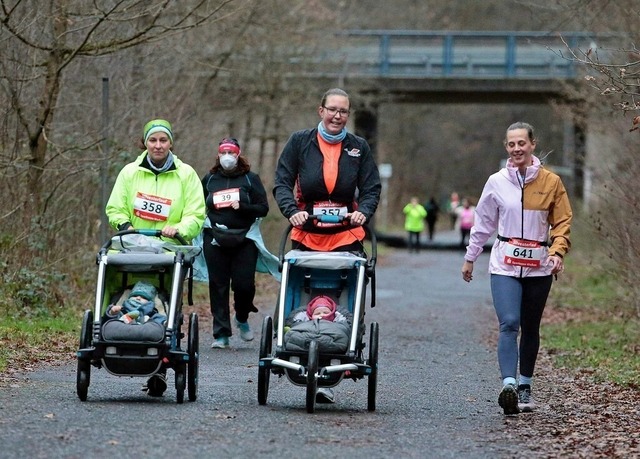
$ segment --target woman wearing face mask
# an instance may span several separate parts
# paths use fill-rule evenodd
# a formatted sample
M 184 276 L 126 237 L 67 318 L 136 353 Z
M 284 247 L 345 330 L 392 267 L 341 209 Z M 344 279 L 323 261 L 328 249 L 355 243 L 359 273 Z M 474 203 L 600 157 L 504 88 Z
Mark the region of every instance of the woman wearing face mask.
M 250 170 L 250 164 L 242 154 L 238 141 L 233 138 L 225 138 L 220 142 L 215 164 L 202 180 L 202 184 L 206 202 L 208 220 L 203 231 L 203 245 L 209 280 L 210 305 L 213 318 L 213 343 L 211 347 L 223 349 L 228 347 L 232 331 L 230 315 L 230 287 L 234 293 L 235 325 L 239 330 L 241 340 L 251 341 L 254 337 L 248 322 L 249 313 L 258 311 L 253 303 L 255 292 L 255 274 L 259 251 L 255 241 L 247 236 L 257 219 L 266 216 L 269 210 L 266 192 L 259 176 Z

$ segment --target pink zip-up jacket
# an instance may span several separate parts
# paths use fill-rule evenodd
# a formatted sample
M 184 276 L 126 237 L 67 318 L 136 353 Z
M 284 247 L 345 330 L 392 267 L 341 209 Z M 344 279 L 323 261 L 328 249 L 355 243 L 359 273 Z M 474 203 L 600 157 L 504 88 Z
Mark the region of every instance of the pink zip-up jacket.
M 492 247 L 488 273 L 518 277 L 543 276 L 551 274 L 552 265 L 546 261 L 549 255 L 557 255 L 562 257 L 570 250 L 570 227 L 572 219 L 572 211 L 566 191 L 559 176 L 543 168 L 539 159 L 533 155 L 533 164 L 527 168 L 523 187 L 518 177 L 518 170 L 507 160 L 507 166 L 489 177 L 485 185 L 475 211 L 475 218 L 465 256 L 465 260 L 474 262 L 482 252 L 484 244 L 497 231 L 496 239 Z M 505 249 L 507 242 L 502 238 L 518 238 L 541 242 L 548 242 L 549 247 L 543 247 L 546 253 L 542 260 L 541 266 L 534 268 L 509 265 L 505 263 Z

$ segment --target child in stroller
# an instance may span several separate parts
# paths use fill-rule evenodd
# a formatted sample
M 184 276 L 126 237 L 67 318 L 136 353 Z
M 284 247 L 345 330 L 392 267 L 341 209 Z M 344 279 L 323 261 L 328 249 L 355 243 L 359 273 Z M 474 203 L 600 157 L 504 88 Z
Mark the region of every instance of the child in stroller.
M 292 324 L 305 321 L 317 319 L 322 319 L 334 322 L 343 322 L 347 320 L 347 316 L 338 310 L 338 306 L 332 298 L 326 295 L 320 294 L 311 299 L 306 307 L 302 307 L 295 310 L 289 315 L 288 321 Z
M 372 252 L 371 261 L 349 252 L 325 252 L 294 250 L 284 253 L 287 240 L 284 234 L 280 246 L 280 258 L 282 265 L 282 278 L 276 311 L 275 334 L 273 318 L 266 316 L 263 321 L 258 377 L 258 401 L 262 406 L 267 403 L 270 374 L 284 375 L 295 385 L 306 386 L 306 408 L 309 413 L 314 413 L 316 403 L 327 403 L 318 397 L 321 390 L 331 390 L 344 379 L 358 380 L 367 377 L 367 409 L 374 412 L 377 380 L 378 342 L 378 324 L 372 321 L 366 353 L 364 339 L 364 313 L 366 290 L 371 290 L 371 307 L 375 306 L 375 236 L 372 234 Z M 327 306 L 330 315 L 335 314 L 334 321 L 323 319 L 312 319 L 314 309 Z M 339 314 L 345 316 L 346 321 L 335 321 Z
M 285 323 L 284 334 L 285 349 L 291 351 L 307 351 L 311 341 L 317 340 L 320 352 L 339 353 L 346 352 L 349 342 L 352 323 L 352 315 L 348 310 L 340 309 L 337 304 L 329 295 L 321 294 L 312 298 L 307 305 L 295 309 L 289 314 Z
M 106 312 L 105 319 L 112 319 L 116 318 L 122 322 L 133 324 L 143 324 L 150 320 L 157 323 L 164 325 L 166 321 L 166 315 L 159 312 L 156 306 L 157 289 L 151 283 L 143 281 L 138 281 L 134 286 L 122 304 L 117 303 L 110 305 Z M 160 302 L 161 308 L 164 309 L 164 305 Z

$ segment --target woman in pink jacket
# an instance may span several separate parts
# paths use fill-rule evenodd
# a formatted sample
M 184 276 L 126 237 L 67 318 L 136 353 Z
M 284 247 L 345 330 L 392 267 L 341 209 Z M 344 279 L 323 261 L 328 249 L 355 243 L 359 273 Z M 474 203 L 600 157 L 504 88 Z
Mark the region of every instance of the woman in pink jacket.
M 509 125 L 504 142 L 508 156 L 506 167 L 489 177 L 475 210 L 475 217 L 462 268 L 462 277 L 467 282 L 471 282 L 474 264 L 488 238 L 497 232 L 490 256 L 489 268 L 493 301 L 499 323 L 498 358 L 502 379 L 502 389 L 497 400 L 506 415 L 515 414 L 521 411 L 532 411 L 535 405 L 531 396 L 532 379 L 540 342 L 539 327 L 554 275 L 564 270 L 563 258 L 570 248 L 570 229 L 572 213 L 567 193 L 559 176 L 545 169 L 534 153 L 536 142 L 533 127 L 523 121 Z M 522 335 L 518 344 L 518 332 Z

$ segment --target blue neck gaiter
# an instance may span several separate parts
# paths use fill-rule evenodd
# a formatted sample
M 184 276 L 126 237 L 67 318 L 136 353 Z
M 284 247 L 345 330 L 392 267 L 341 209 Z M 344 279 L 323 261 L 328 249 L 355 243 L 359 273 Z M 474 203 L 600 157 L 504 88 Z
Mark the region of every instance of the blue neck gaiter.
M 328 133 L 325 129 L 321 121 L 318 126 L 318 130 L 321 136 L 327 143 L 332 144 L 337 144 L 342 142 L 347 134 L 347 130 L 345 126 L 340 133 L 335 135 Z

